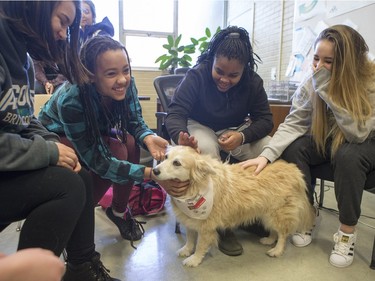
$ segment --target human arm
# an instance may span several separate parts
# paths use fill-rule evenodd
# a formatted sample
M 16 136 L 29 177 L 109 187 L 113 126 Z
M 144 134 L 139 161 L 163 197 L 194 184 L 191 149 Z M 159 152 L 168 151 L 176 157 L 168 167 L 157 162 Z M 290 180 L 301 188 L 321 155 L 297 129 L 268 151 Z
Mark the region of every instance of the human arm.
M 258 74 L 254 73 L 245 80 L 242 85 L 240 91 L 248 96 L 247 101 L 244 99 L 244 103 L 248 102 L 247 108 L 249 116 L 251 120 L 251 125 L 246 127 L 241 130 L 244 135 L 243 143 L 251 143 L 255 141 L 259 140 L 265 137 L 270 134 L 273 128 L 273 120 L 272 115 L 269 104 L 268 97 L 266 93 L 263 85 L 263 81 Z M 242 143 L 241 135 L 237 134 L 235 136 L 238 144 Z M 244 118 L 245 116 L 241 117 Z
M 331 76 L 330 71 L 323 67 L 316 71 L 313 77 L 313 85 L 316 92 L 324 101 L 331 110 L 340 129 L 343 133 L 347 141 L 355 143 L 361 143 L 367 139 L 371 132 L 375 130 L 375 92 L 370 93 L 370 101 L 371 101 L 373 110 L 370 119 L 365 122 L 361 122 L 354 119 L 352 115 L 348 111 L 348 110 L 334 103 L 331 97 L 328 96 L 328 89 L 330 81 Z
M 188 119 L 191 118 L 191 113 L 194 107 L 194 103 L 198 101 L 197 94 L 198 90 L 201 84 L 199 78 L 189 72 L 176 88 L 171 98 L 171 101 L 168 108 L 164 109 L 168 112 L 164 122 L 169 135 L 174 143 L 182 145 L 189 144 L 191 140 L 188 136 L 189 136 L 188 128 L 187 127 Z M 185 133 L 186 135 L 180 140 L 180 133 Z
M 99 137 L 97 142 L 88 136 L 87 131 L 90 130 L 85 121 L 86 118 L 85 113 L 88 109 L 84 109 L 82 105 L 77 86 L 73 85 L 69 87 L 64 85 L 65 93 L 59 96 L 55 101 L 57 104 L 57 113 L 58 117 L 55 122 L 61 123 L 62 129 L 68 139 L 73 145 L 74 149 L 79 156 L 80 160 L 92 171 L 104 179 L 108 179 L 116 183 L 125 184 L 132 180 L 137 181 L 143 181 L 143 177 L 145 166 L 128 162 L 124 160 L 120 160 L 107 153 L 103 148 L 105 145 L 103 137 Z M 91 84 L 89 92 L 92 102 L 92 106 L 91 110 L 94 117 L 98 120 L 101 133 L 104 135 L 108 132 L 108 125 L 105 117 L 100 114 L 101 110 L 100 97 L 95 91 Z
M 311 101 L 311 97 L 313 89 L 310 77 L 309 75 L 296 91 L 293 96 L 291 108 L 283 123 L 282 122 L 268 144 L 264 147 L 262 153 L 259 155 L 266 158 L 269 162 L 273 162 L 280 157 L 283 152 L 293 141 L 309 132 L 311 125 L 311 116 L 312 110 Z
M 45 73 L 43 65 L 40 61 L 34 60 L 33 61 L 34 68 L 35 74 L 35 79 L 41 83 L 41 84 L 45 86 L 46 82 L 48 82 L 48 80 Z
M 23 249 L 11 255 L 0 255 L 0 281 L 60 281 L 65 271 L 64 262 L 54 255 L 51 251 L 38 248 Z
M 35 60 L 33 60 L 35 74 L 35 78 L 38 82 L 44 86 L 46 94 L 52 94 L 55 88 L 55 84 L 51 81 L 49 81 L 45 72 L 44 67 L 42 62 Z

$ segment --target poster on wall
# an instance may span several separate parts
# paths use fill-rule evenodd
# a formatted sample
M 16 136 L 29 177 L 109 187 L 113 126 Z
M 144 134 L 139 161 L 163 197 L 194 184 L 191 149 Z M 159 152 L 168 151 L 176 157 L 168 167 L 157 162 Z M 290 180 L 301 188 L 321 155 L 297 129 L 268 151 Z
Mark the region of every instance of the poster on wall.
M 295 15 L 294 13 L 295 19 L 294 18 L 295 22 L 296 23 L 307 20 L 318 15 L 323 14 L 324 14 L 326 10 L 326 5 L 325 7 L 326 1 L 324 0 L 295 0 Z
M 375 3 L 375 1 L 334 1 L 328 0 L 326 6 L 327 12 L 326 16 L 327 18 L 331 18 L 350 12 L 355 10 Z

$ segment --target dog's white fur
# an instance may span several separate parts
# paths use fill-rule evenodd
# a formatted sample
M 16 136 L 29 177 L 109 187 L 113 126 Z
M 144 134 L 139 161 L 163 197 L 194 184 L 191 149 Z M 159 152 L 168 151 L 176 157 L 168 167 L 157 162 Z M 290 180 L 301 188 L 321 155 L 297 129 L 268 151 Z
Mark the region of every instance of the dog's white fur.
M 277 241 L 276 245 L 267 252 L 268 256 L 277 257 L 283 254 L 288 236 L 298 231 L 303 232 L 311 228 L 315 217 L 314 209 L 309 202 L 306 194 L 307 190 L 302 173 L 295 165 L 279 160 L 266 166 L 258 176 L 253 175 L 254 167 L 243 169 L 240 165 L 224 163 L 209 156 L 199 154 L 191 148 L 186 146 L 174 146 L 169 149 L 165 160 L 154 168 L 155 177 L 160 180 L 177 179 L 182 181 L 190 180 L 190 186 L 184 198 L 190 198 L 195 196 L 201 188 L 207 187 L 211 179 L 213 184 L 214 194 L 214 201 L 211 213 L 207 219 L 194 219 L 188 216 L 179 209 L 173 199 L 171 201 L 174 212 L 178 221 L 186 227 L 187 242 L 178 252 L 179 256 L 189 257 L 182 261 L 184 265 L 195 267 L 199 265 L 212 245 L 217 245 L 217 229 L 233 228 L 242 224 L 250 224 L 257 219 L 261 220 L 266 229 L 270 230 L 270 236 L 260 239 L 261 244 L 272 245 Z

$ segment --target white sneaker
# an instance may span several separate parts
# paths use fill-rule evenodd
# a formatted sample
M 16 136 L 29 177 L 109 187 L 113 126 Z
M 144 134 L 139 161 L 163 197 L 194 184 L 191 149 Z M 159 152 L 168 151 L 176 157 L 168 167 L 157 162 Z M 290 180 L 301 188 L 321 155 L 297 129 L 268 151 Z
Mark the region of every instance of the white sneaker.
M 316 209 L 316 215 L 315 222 L 313 226 L 310 230 L 303 233 L 297 232 L 296 233 L 292 235 L 292 237 L 291 241 L 294 246 L 299 247 L 304 247 L 309 245 L 312 241 L 312 236 L 314 233 L 317 227 L 320 223 L 321 221 L 321 217 L 319 213 L 319 209 L 315 207 Z
M 329 260 L 332 265 L 338 267 L 346 267 L 352 264 L 354 257 L 354 248 L 356 240 L 356 231 L 352 234 L 347 234 L 339 230 L 337 233 L 335 233 L 333 237 L 335 244 L 331 253 Z

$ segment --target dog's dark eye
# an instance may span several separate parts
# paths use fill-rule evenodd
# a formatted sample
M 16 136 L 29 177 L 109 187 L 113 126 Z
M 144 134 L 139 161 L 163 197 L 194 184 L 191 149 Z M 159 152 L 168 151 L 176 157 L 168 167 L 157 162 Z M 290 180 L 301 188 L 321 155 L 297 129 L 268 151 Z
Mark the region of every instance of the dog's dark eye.
M 174 166 L 181 166 L 181 164 L 178 160 L 174 160 L 173 163 Z

